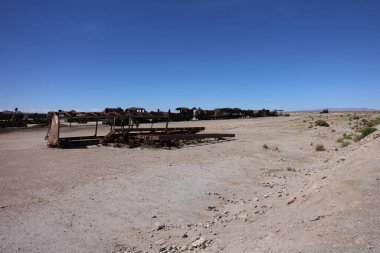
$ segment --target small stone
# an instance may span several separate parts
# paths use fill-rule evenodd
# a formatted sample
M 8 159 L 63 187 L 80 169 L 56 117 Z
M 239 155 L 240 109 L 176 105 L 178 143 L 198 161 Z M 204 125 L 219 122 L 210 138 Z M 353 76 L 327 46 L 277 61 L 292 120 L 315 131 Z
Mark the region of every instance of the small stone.
M 208 206 L 208 210 L 211 211 L 216 210 L 216 207 L 214 206 Z
M 161 245 L 165 243 L 165 240 L 163 239 L 159 239 L 161 240 L 158 240 L 154 243 L 157 245 Z
M 312 221 L 316 221 L 321 220 L 319 219 L 326 217 L 323 215 L 319 216 L 316 217 L 316 218 L 309 220 Z
M 296 197 L 291 198 L 293 199 L 288 200 L 287 204 L 289 205 L 293 203 L 296 199 Z
M 241 213 L 243 214 L 239 214 L 238 218 L 242 220 L 247 220 L 248 218 L 248 214 L 246 213 Z
M 187 238 L 188 236 L 185 232 L 182 236 L 182 238 Z
M 328 176 L 324 176 L 320 179 L 326 179 L 327 177 Z
M 161 230 L 165 228 L 165 225 L 161 223 L 157 222 L 154 224 L 154 226 L 153 231 L 157 231 Z
M 200 247 L 206 243 L 206 239 L 204 237 L 200 237 L 200 238 L 194 241 L 191 245 L 193 248 L 197 248 Z
M 380 180 L 379 176 L 378 178 L 377 176 L 376 180 Z
M 152 215 L 151 218 L 157 218 L 157 216 L 156 215 Z

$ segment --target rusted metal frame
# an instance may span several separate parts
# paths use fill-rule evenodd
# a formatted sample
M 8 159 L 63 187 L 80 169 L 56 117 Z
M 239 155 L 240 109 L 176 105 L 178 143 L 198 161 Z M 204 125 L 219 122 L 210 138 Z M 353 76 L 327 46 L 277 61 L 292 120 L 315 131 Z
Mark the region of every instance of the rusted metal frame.
M 58 119 L 58 127 L 57 125 L 58 129 L 58 143 L 59 143 L 60 129 L 60 120 L 61 120 L 59 116 L 60 115 L 57 115 Z
M 96 120 L 95 132 L 94 136 L 96 137 L 97 136 L 98 126 L 98 120 Z
M 189 140 L 213 138 L 218 139 L 226 137 L 235 137 L 235 134 L 195 134 L 204 130 L 204 127 L 189 127 L 169 128 L 168 126 L 170 119 L 170 112 L 168 116 L 158 115 L 160 116 L 152 115 L 132 115 L 124 113 L 123 114 L 117 113 L 96 113 L 55 113 L 52 117 L 56 116 L 57 142 L 51 146 L 75 147 L 98 144 L 102 143 L 105 138 L 109 136 L 109 141 L 112 142 L 117 141 L 122 136 L 124 136 L 124 141 L 131 143 L 139 143 L 143 142 L 150 143 L 159 142 L 163 144 L 167 143 L 170 145 L 174 142 L 176 143 L 182 140 Z M 95 132 L 95 136 L 69 137 L 59 138 L 60 126 L 60 120 L 69 118 L 96 118 Z M 165 127 L 161 128 L 153 128 L 153 121 L 150 128 L 139 128 L 137 124 L 135 129 L 133 126 L 133 119 L 138 119 L 140 118 L 148 119 L 149 118 L 165 118 L 167 119 Z M 101 119 L 113 119 L 110 133 L 106 136 L 97 136 L 98 126 L 98 121 Z M 122 119 L 121 128 L 116 128 L 116 118 L 129 120 L 128 129 L 124 129 L 124 121 Z

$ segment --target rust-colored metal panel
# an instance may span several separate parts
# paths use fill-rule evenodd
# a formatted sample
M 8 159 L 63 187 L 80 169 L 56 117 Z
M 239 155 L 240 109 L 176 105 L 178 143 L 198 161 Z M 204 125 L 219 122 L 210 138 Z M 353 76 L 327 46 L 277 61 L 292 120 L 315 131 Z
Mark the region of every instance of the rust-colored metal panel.
M 51 117 L 51 121 L 49 129 L 47 135 L 47 141 L 49 146 L 58 146 L 59 142 L 59 116 L 55 114 Z

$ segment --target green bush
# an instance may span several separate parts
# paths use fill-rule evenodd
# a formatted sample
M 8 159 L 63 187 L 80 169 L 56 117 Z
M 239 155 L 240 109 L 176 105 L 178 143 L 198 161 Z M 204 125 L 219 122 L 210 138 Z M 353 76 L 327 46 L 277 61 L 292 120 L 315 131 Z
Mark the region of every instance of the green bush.
M 366 127 L 364 128 L 363 128 L 359 130 L 360 134 L 361 135 L 356 136 L 354 140 L 356 141 L 360 141 L 361 140 L 370 134 L 376 131 L 378 129 L 376 128 L 370 127 Z
M 377 118 L 372 120 L 368 122 L 367 123 L 368 128 L 369 127 L 373 127 L 380 124 L 380 117 Z
M 329 125 L 326 121 L 319 119 L 315 121 L 315 125 L 327 127 L 329 127 Z
M 316 144 L 315 150 L 318 151 L 325 151 L 326 150 L 324 146 L 325 145 L 319 144 L 317 146 Z

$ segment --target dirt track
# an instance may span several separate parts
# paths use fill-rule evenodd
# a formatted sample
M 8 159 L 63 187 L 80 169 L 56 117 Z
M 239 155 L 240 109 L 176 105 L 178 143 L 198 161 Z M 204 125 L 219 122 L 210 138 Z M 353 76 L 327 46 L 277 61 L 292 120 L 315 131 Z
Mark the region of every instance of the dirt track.
M 47 148 L 44 141 L 45 129 L 39 129 L 0 134 L 0 228 L 1 252 L 152 252 L 178 252 L 191 250 L 199 252 L 380 252 L 380 151 L 380 138 L 374 139 L 372 135 L 343 149 L 336 141 L 344 133 L 352 132 L 347 118 L 338 113 L 324 115 L 306 114 L 295 114 L 290 117 L 262 118 L 216 121 L 183 122 L 172 125 L 205 126 L 208 132 L 236 133 L 236 140 L 217 143 L 204 143 L 171 150 L 146 148 L 122 149 L 103 147 L 64 150 Z M 327 117 L 330 127 L 309 127 L 312 118 Z M 65 128 L 67 134 L 83 132 L 87 129 Z M 315 152 L 315 144 L 324 144 L 326 151 Z M 262 148 L 265 143 L 269 149 Z M 103 128 L 104 133 L 109 129 Z

